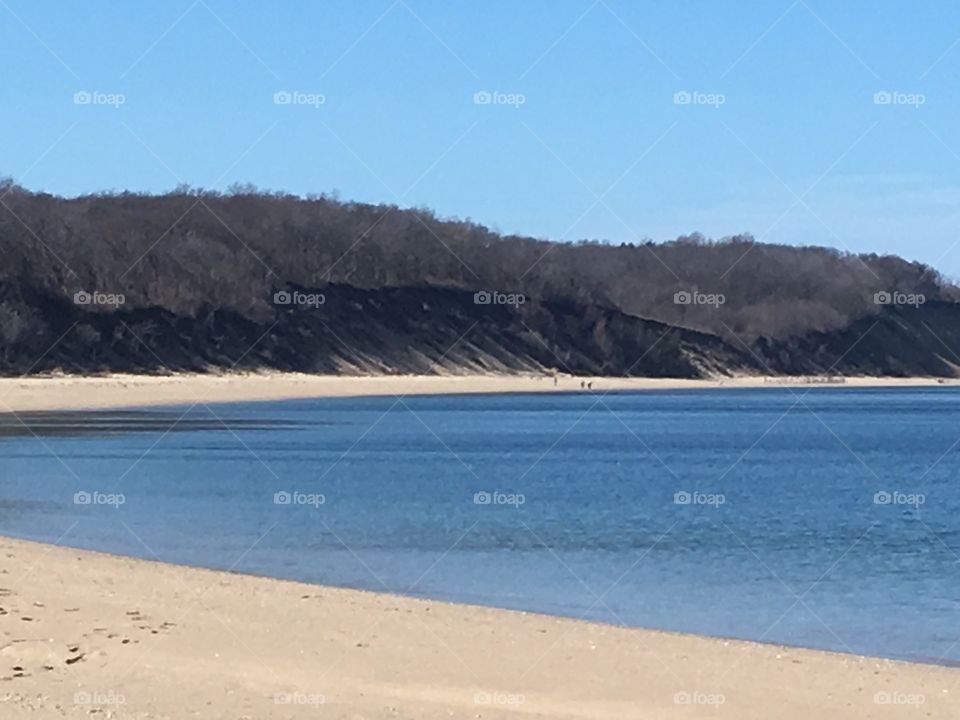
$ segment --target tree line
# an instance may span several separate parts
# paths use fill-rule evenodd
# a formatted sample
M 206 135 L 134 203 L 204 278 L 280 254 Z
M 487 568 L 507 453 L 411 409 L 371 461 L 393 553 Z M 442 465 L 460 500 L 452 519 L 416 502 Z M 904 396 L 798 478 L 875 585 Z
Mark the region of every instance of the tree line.
M 273 294 L 290 286 L 320 289 L 331 284 L 367 290 L 434 287 L 508 293 L 562 306 L 596 306 L 725 338 L 780 340 L 837 330 L 884 310 L 876 294 L 894 291 L 922 296 L 926 301 L 955 302 L 959 291 L 931 267 L 892 256 L 856 255 L 824 247 L 795 247 L 760 243 L 745 234 L 713 241 L 695 233 L 666 243 L 607 244 L 595 241 L 564 243 L 497 233 L 471 220 L 441 219 L 428 209 L 344 202 L 326 195 L 297 196 L 236 186 L 223 193 L 181 187 L 167 194 L 106 193 L 67 198 L 29 191 L 8 180 L 0 185 L 0 338 L 6 351 L 32 336 L 49 336 L 49 301 L 95 291 L 124 296 L 124 310 L 157 309 L 188 318 L 217 308 L 261 324 L 277 313 Z M 90 311 L 111 312 L 105 305 Z

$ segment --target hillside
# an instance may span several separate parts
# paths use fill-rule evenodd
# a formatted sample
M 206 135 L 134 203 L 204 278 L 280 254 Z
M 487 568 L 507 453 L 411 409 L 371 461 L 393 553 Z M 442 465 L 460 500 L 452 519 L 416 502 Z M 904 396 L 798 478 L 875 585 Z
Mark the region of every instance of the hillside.
M 471 222 L 437 220 L 430 212 L 237 190 L 230 196 L 184 190 L 161 196 L 122 194 L 68 199 L 28 192 L 9 183 L 0 187 L 0 343 L 0 373 L 202 370 L 269 368 L 327 373 L 536 372 L 685 377 L 732 373 L 791 374 L 954 375 L 960 349 L 960 307 L 957 290 L 930 268 L 894 257 L 854 256 L 827 249 L 764 245 L 742 236 L 714 243 L 695 236 L 668 243 L 613 246 L 595 243 L 564 244 L 499 235 Z

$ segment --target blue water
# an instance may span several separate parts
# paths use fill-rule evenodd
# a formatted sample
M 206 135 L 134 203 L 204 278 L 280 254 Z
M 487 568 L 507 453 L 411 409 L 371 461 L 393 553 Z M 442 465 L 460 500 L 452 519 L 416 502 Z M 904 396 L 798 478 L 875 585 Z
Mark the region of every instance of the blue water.
M 566 615 L 609 622 L 936 662 L 960 662 L 960 455 L 960 392 L 949 388 L 887 390 L 779 389 L 614 393 L 599 400 L 588 394 L 336 399 L 187 408 L 149 412 L 25 415 L 28 431 L 13 417 L 0 418 L 0 533 L 168 561 L 324 583 Z M 77 492 L 91 492 L 92 504 L 75 504 Z M 277 493 L 290 493 L 290 504 L 276 504 Z

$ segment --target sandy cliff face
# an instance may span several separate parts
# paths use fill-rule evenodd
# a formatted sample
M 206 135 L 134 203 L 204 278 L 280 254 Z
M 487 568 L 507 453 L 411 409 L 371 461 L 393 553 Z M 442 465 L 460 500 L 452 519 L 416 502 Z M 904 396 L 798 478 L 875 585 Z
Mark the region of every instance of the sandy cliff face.
M 368 290 L 342 285 L 328 285 L 316 288 L 290 287 L 277 290 L 280 300 L 247 312 L 205 306 L 193 313 L 178 314 L 163 308 L 85 305 L 26 287 L 6 288 L 7 306 L 17 308 L 15 332 L 7 330 L 0 354 L 0 374 L 13 375 L 63 370 L 71 373 L 197 371 L 212 369 L 261 369 L 350 374 L 402 373 L 565 372 L 574 374 L 690 378 L 732 374 L 836 374 L 954 376 L 960 355 L 960 305 L 932 302 L 917 308 L 891 308 L 831 332 L 806 334 L 778 340 L 721 337 L 634 316 L 600 305 L 542 302 L 529 298 L 521 303 L 486 303 L 469 291 L 438 287 L 411 287 Z

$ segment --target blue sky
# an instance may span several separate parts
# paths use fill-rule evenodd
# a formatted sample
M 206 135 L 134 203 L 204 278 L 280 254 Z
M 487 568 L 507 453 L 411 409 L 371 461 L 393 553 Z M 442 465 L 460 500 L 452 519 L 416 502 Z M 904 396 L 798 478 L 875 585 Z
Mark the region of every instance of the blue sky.
M 958 86 L 960 67 L 960 5 L 938 2 L 649 2 L 618 0 L 329 0 L 265 2 L 206 0 L 65 3 L 42 0 L 0 0 L 0 56 L 6 68 L 0 90 L 1 172 L 29 188 L 70 195 L 105 189 L 163 191 L 181 182 L 222 189 L 237 181 L 300 194 L 337 191 L 343 199 L 429 206 L 443 216 L 468 217 L 504 232 L 560 239 L 665 240 L 696 230 L 715 237 L 747 231 L 766 241 L 893 253 L 934 264 L 950 276 L 960 277 L 960 140 Z

